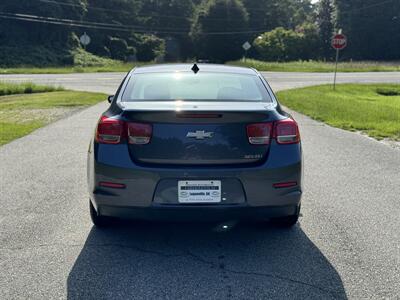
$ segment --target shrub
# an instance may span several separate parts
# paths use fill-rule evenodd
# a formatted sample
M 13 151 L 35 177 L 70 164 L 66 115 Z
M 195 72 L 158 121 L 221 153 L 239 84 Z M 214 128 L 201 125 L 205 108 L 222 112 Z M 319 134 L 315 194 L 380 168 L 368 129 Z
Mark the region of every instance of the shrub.
M 0 68 L 13 67 L 29 66 L 38 67 L 42 67 L 58 65 L 71 65 L 73 62 L 73 58 L 70 52 L 66 50 L 62 49 L 52 49 L 42 46 L 37 46 L 26 45 L 22 46 L 0 46 Z
M 304 24 L 295 30 L 285 29 L 281 27 L 276 28 L 273 30 L 265 33 L 261 35 L 254 40 L 253 44 L 261 58 L 268 61 L 286 61 L 304 59 L 318 58 L 320 49 L 317 31 L 315 25 L 309 24 Z
M 132 56 L 136 54 L 136 49 L 132 47 L 128 46 L 128 45 L 125 39 L 114 37 L 109 37 L 107 41 L 107 48 L 109 49 L 111 56 L 111 58 L 126 61 L 129 56 Z
M 140 61 L 153 61 L 156 57 L 161 56 L 165 54 L 165 41 L 157 36 L 149 34 L 134 34 L 129 40 L 134 46 L 137 50 L 137 59 Z

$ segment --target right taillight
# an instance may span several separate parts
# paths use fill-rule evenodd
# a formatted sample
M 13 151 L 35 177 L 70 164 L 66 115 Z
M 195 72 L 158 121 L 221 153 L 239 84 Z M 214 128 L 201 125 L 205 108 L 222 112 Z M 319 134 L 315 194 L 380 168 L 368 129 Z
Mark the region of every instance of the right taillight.
M 124 122 L 118 119 L 106 117 L 107 116 L 102 116 L 99 121 L 97 126 L 96 133 L 96 141 L 100 143 L 109 144 L 118 144 L 121 140 L 123 135 L 124 129 Z
M 274 136 L 278 144 L 292 144 L 299 143 L 300 139 L 299 129 L 297 124 L 293 119 L 289 118 L 287 119 L 286 119 L 275 122 L 274 131 Z
M 266 145 L 270 144 L 271 139 L 274 138 L 278 144 L 295 144 L 300 142 L 300 136 L 298 126 L 296 122 L 292 118 L 282 120 L 271 123 L 256 123 L 247 125 L 247 134 L 249 143 L 255 145 Z

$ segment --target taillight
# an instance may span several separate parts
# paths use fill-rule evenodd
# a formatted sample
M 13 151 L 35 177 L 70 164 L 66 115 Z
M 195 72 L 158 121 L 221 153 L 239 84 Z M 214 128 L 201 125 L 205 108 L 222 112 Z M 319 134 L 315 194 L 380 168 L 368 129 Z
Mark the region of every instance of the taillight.
M 119 119 L 102 116 L 99 121 L 96 131 L 96 140 L 98 143 L 109 144 L 117 144 L 127 140 L 129 144 L 137 144 L 142 145 L 147 144 L 150 142 L 152 134 L 152 127 L 150 124 L 138 123 L 126 122 Z
M 266 145 L 270 143 L 271 138 L 275 138 L 278 144 L 294 144 L 300 142 L 300 136 L 298 126 L 296 122 L 292 118 L 282 120 L 271 123 L 259 123 L 251 124 L 247 125 L 247 133 L 248 139 L 250 144 L 259 145 Z
M 122 189 L 126 188 L 126 185 L 125 184 L 110 182 L 99 182 L 99 186 L 111 188 Z
M 297 182 L 292 181 L 290 182 L 286 182 L 274 183 L 273 186 L 275 188 L 287 188 L 297 186 Z
M 256 124 L 251 124 L 247 125 L 247 132 L 248 140 L 250 144 L 259 145 L 266 145 L 270 143 L 270 140 L 272 128 L 272 123 L 254 123 Z
M 127 123 L 128 141 L 131 144 L 138 144 L 142 145 L 147 144 L 150 142 L 152 134 L 152 127 L 150 124 L 138 123 Z
M 124 128 L 124 122 L 120 120 L 111 118 L 104 116 L 102 116 L 99 121 L 96 132 L 96 141 L 100 143 L 109 144 L 118 144 L 121 140 L 123 134 Z
M 296 122 L 292 119 L 288 118 L 289 119 L 286 119 L 275 122 L 274 135 L 278 144 L 294 144 L 299 142 L 300 140 L 300 136 L 298 126 Z

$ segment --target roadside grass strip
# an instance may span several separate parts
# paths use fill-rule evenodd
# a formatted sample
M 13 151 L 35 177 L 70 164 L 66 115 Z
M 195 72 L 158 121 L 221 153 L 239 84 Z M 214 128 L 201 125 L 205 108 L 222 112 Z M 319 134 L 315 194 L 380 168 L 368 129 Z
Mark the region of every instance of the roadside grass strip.
M 70 66 L 58 66 L 39 68 L 37 67 L 27 66 L 4 68 L 0 68 L 0 74 L 57 74 L 80 73 L 111 72 L 129 72 L 133 67 L 151 64 L 155 64 L 155 62 L 124 62 L 116 60 L 104 59 L 104 58 L 95 60 L 90 56 L 86 55 L 85 59 L 79 56 L 75 61 L 75 64 Z M 268 62 L 251 59 L 247 59 L 246 61 L 242 60 L 226 62 L 227 65 L 234 65 L 254 68 L 260 71 L 293 72 L 333 72 L 335 67 L 334 62 L 310 61 L 272 62 Z M 338 64 L 338 72 L 400 72 L 400 62 L 382 62 L 366 61 L 364 62 L 342 62 Z M 192 63 L 196 60 L 188 60 L 187 63 Z
M 335 68 L 335 62 L 307 61 L 278 62 L 268 62 L 251 59 L 247 59 L 246 61 L 242 60 L 229 62 L 227 64 L 249 67 L 257 69 L 259 71 L 293 72 L 333 72 Z M 367 61 L 363 62 L 342 62 L 338 64 L 338 72 L 385 72 L 400 71 L 400 62 L 380 62 Z
M 332 85 L 325 85 L 288 90 L 277 93 L 278 98 L 282 104 L 296 111 L 307 115 L 316 120 L 324 122 L 332 126 L 352 131 L 359 131 L 379 140 L 386 138 L 400 142 L 400 85 L 396 84 L 341 84 L 336 86 L 336 91 L 333 91 Z
M 8 95 L 21 94 L 25 94 L 38 93 L 47 92 L 60 91 L 65 90 L 61 87 L 49 86 L 41 85 L 37 85 L 30 82 L 18 83 L 19 84 L 1 81 L 0 82 L 0 96 Z
M 67 115 L 77 110 L 97 103 L 106 100 L 106 95 L 99 93 L 80 92 L 70 91 L 58 91 L 55 89 L 51 92 L 47 92 L 28 94 L 9 95 L 0 97 L 0 145 L 6 144 L 15 139 L 27 135 L 33 131 Z

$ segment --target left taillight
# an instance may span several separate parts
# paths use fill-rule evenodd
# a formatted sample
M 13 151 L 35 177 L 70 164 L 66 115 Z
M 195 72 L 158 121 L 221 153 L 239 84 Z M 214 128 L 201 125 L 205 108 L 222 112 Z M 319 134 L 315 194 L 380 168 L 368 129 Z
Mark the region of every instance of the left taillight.
M 144 145 L 150 143 L 151 138 L 152 134 L 152 127 L 150 124 L 140 123 L 127 123 L 128 142 L 131 144 Z
M 121 120 L 104 116 L 102 116 L 99 121 L 97 126 L 96 133 L 96 140 L 98 143 L 109 144 L 117 144 L 121 142 L 124 132 L 124 122 Z
M 104 144 L 118 144 L 124 141 L 128 141 L 129 144 L 144 145 L 150 143 L 151 138 L 152 134 L 152 126 L 149 124 L 143 123 L 127 122 L 119 119 L 102 116 L 99 121 L 97 126 L 96 133 L 96 142 Z

